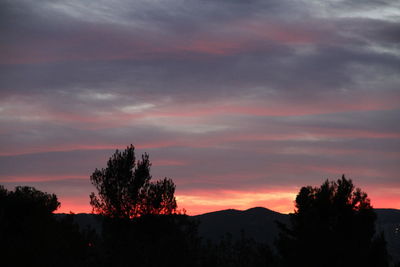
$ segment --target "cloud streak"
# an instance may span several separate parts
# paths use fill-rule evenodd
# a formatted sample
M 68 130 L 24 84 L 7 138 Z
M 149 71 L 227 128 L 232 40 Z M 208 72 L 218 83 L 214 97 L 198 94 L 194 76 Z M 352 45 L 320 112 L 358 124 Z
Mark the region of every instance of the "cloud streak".
M 61 211 L 89 211 L 88 194 L 93 190 L 88 179 L 93 169 L 104 167 L 108 158 L 114 151 L 133 143 L 140 153 L 149 152 L 153 161 L 154 178 L 171 177 L 175 181 L 180 205 L 193 214 L 221 208 L 247 208 L 260 204 L 283 212 L 292 211 L 293 197 L 300 186 L 308 184 L 317 185 L 327 178 L 336 178 L 345 173 L 369 193 L 378 207 L 400 208 L 399 195 L 390 188 L 399 189 L 398 177 L 400 162 L 400 130 L 398 123 L 400 112 L 400 41 L 400 6 L 392 1 L 366 1 L 361 5 L 356 1 L 193 1 L 98 1 L 96 5 L 76 0 L 67 2 L 42 0 L 32 3 L 24 0 L 4 1 L 0 5 L 2 32 L 0 49 L 0 183 L 10 186 L 29 184 L 59 195 L 63 204 Z

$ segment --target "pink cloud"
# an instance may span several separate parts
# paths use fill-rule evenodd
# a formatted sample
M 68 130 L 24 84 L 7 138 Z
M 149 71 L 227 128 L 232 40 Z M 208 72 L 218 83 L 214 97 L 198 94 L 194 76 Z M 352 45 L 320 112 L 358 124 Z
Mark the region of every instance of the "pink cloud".
M 77 143 L 73 144 L 63 144 L 51 146 L 52 145 L 47 145 L 31 147 L 27 148 L 27 147 L 22 148 L 19 150 L 11 149 L 8 151 L 1 152 L 0 156 L 11 156 L 29 154 L 37 153 L 54 152 L 64 152 L 78 150 L 113 150 L 117 149 L 124 150 L 128 144 L 124 143 L 119 144 L 115 143 L 111 144 L 98 144 L 88 145 Z M 170 141 L 157 141 L 157 140 L 153 142 L 143 143 L 136 145 L 135 144 L 135 148 L 140 149 L 146 149 L 167 147 L 176 145 L 177 143 Z
M 292 24 L 282 25 L 262 19 L 251 19 L 246 20 L 231 21 L 218 25 L 219 31 L 201 31 L 195 32 L 190 36 L 177 36 L 171 35 L 164 39 L 153 37 L 161 35 L 160 33 L 125 27 L 116 28 L 108 25 L 89 25 L 83 26 L 74 33 L 69 33 L 65 36 L 54 38 L 43 38 L 37 39 L 31 38 L 18 44 L 6 45 L 1 46 L 3 52 L 0 58 L 3 64 L 31 64 L 55 62 L 102 60 L 139 59 L 146 59 L 163 58 L 171 56 L 178 57 L 187 57 L 187 52 L 191 52 L 213 56 L 229 55 L 263 49 L 269 49 L 265 46 L 255 45 L 261 41 L 270 41 L 290 45 L 315 43 L 321 40 L 321 34 L 305 29 L 305 27 Z
M 361 138 L 374 139 L 395 139 L 400 138 L 400 133 L 392 132 L 378 132 L 374 130 L 341 129 L 335 128 L 325 128 L 313 126 L 292 126 L 280 125 L 274 128 L 274 132 L 268 132 L 260 130 L 253 133 L 243 133 L 240 129 L 235 131 L 224 131 L 198 136 L 195 143 L 191 138 L 184 138 L 184 135 L 179 138 L 156 139 L 142 142 L 135 145 L 139 149 L 149 149 L 179 146 L 188 147 L 212 147 L 219 144 L 247 142 L 262 141 L 288 141 L 292 140 L 297 141 L 342 139 L 340 140 Z M 20 148 L 10 147 L 6 147 L 0 152 L 0 156 L 8 156 L 34 153 L 51 152 L 82 150 L 113 150 L 117 148 L 122 149 L 126 147 L 127 143 L 111 143 L 100 140 L 94 140 L 88 143 L 86 139 L 83 143 L 75 142 L 60 144 L 42 144 L 28 145 Z M 339 153 L 353 154 L 361 151 L 337 150 L 333 149 L 332 153 L 341 154 Z M 318 148 L 313 147 L 311 151 L 318 152 Z M 319 148 L 319 152 L 327 152 L 332 150 L 325 151 Z M 388 153 L 392 156 L 399 155 L 396 153 Z
M 314 31 L 308 26 L 303 23 L 302 25 L 296 24 L 290 24 L 278 23 L 265 19 L 246 19 L 244 20 L 240 20 L 233 23 L 233 27 L 235 27 L 243 31 L 243 34 L 250 34 L 258 39 L 265 40 L 270 40 L 279 43 L 295 45 L 298 44 L 303 44 L 318 43 L 322 41 L 325 35 L 320 32 Z
M 161 159 L 151 160 L 153 166 L 183 166 L 187 164 L 185 161 L 179 160 Z
M 88 179 L 88 176 L 84 174 L 58 174 L 52 175 L 46 174 L 40 175 L 42 174 L 35 174 L 33 175 L 25 175 L 21 176 L 9 175 L 6 176 L 1 178 L 1 182 L 6 183 L 22 183 L 39 182 L 58 181 L 62 180 L 75 179 Z

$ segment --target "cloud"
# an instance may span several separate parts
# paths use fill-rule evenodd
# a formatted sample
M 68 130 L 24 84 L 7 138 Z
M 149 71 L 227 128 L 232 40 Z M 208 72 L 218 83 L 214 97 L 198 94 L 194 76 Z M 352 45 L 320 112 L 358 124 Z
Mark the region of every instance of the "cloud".
M 38 185 L 61 194 L 68 204 L 77 206 L 79 196 L 71 196 L 83 177 L 88 177 L 95 167 L 102 167 L 115 148 L 121 149 L 133 142 L 140 152 L 148 151 L 154 161 L 154 177 L 172 177 L 186 198 L 194 189 L 204 190 L 199 195 L 226 190 L 247 193 L 275 186 L 296 187 L 307 184 L 319 184 L 323 177 L 336 177 L 344 172 L 369 189 L 380 182 L 383 188 L 394 187 L 398 171 L 400 130 L 397 123 L 400 109 L 400 49 L 398 39 L 400 6 L 393 1 L 366 1 L 361 5 L 356 1 L 192 1 L 97 1 L 96 5 L 81 1 L 34 1 L 17 0 L 0 2 L 0 17 L 2 28 L 0 60 L 0 181 L 9 185 L 25 182 Z M 289 210 L 276 203 L 280 210 Z

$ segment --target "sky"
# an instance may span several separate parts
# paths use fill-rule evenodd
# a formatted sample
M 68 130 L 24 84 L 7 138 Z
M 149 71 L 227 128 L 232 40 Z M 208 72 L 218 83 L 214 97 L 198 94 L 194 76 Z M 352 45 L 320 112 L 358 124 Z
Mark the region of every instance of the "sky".
M 370 196 L 373 206 L 379 208 L 400 208 L 400 2 L 384 0 L 295 0 L 101 0 L 93 1 L 71 0 L 2 0 L 0 8 L 0 183 L 11 189 L 19 185 L 27 185 L 57 195 L 61 203 L 60 212 L 90 212 L 89 194 L 95 191 L 88 178 L 96 168 L 104 168 L 108 159 L 117 149 L 123 150 L 130 144 L 135 145 L 137 157 L 146 152 L 150 154 L 153 180 L 169 177 L 174 180 L 179 208 L 191 215 L 229 208 L 244 209 L 261 206 L 284 213 L 293 212 L 295 197 L 302 185 L 318 186 L 328 179 L 339 179 L 343 173 Z

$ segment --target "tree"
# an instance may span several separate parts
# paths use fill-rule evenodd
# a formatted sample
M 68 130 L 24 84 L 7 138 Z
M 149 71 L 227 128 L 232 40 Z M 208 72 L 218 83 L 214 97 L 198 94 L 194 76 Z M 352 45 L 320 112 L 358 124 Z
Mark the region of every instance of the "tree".
M 93 211 L 104 216 L 102 223 L 102 233 L 100 262 L 105 266 L 197 266 L 191 263 L 196 261 L 199 240 L 197 236 L 197 224 L 186 215 L 176 212 L 175 186 L 171 179 L 166 178 L 151 183 L 150 169 L 151 165 L 148 154 L 143 154 L 140 160 L 135 160 L 134 146 L 130 145 L 122 152 L 117 150 L 110 158 L 107 163 L 107 167 L 100 170 L 96 169 L 90 178 L 92 183 L 98 190 L 98 194 L 92 193 L 90 197 Z
M 319 187 L 302 187 L 296 198 L 294 214 L 290 214 L 290 227 L 279 223 L 280 231 L 277 246 L 285 266 L 297 266 L 318 267 L 370 266 L 383 267 L 388 265 L 385 242 L 382 235 L 375 235 L 375 227 L 376 215 L 365 192 L 362 192 L 359 188 L 355 188 L 351 180 L 346 179 L 344 175 L 335 182 L 327 181 Z
M 233 239 L 232 234 L 228 232 L 220 238 L 217 242 L 209 240 L 203 245 L 201 256 L 201 266 L 237 267 L 261 267 L 274 266 L 274 257 L 273 252 L 267 244 L 258 242 L 252 238 L 246 236 L 244 231 L 242 229 L 240 239 Z
M 36 216 L 50 216 L 60 205 L 55 194 L 48 194 L 35 189 L 36 188 L 25 186 L 19 186 L 15 188 L 15 191 L 9 191 L 2 186 L 0 186 L 0 200 L 3 205 L 3 209 L 9 205 L 14 206 L 7 211 L 12 212 L 21 216 L 25 216 L 29 215 Z
M 125 151 L 121 152 L 117 150 L 108 161 L 107 167 L 100 170 L 96 169 L 90 177 L 91 183 L 95 186 L 98 191 L 98 195 L 91 193 L 90 198 L 90 203 L 93 207 L 93 211 L 102 215 L 112 218 L 120 218 L 125 219 L 134 218 L 146 214 L 172 214 L 176 212 L 177 204 L 174 196 L 175 186 L 172 180 L 165 178 L 154 183 L 150 182 L 151 179 L 150 170 L 151 165 L 148 154 L 143 154 L 141 160 L 136 162 L 134 147 L 131 143 Z
M 3 266 L 87 266 L 85 259 L 85 255 L 87 248 L 87 242 L 79 231 L 78 226 L 67 220 L 56 220 L 53 213 L 60 205 L 56 195 L 39 191 L 32 187 L 24 186 L 17 186 L 14 191 L 9 191 L 0 185 L 0 252 L 1 256 L 0 265 Z

